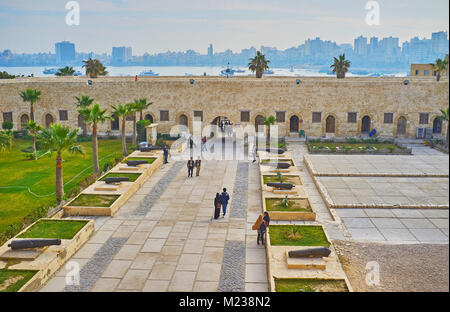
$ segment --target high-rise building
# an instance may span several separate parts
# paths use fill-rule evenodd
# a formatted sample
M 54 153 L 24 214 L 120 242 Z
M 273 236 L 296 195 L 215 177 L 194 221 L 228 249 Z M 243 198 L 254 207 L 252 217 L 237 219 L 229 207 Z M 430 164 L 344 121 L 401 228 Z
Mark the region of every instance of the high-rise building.
M 126 63 L 132 59 L 132 48 L 130 47 L 126 47 L 122 46 L 124 47 L 113 47 L 112 50 L 112 57 L 111 62 L 114 64 L 122 64 Z
M 395 38 L 391 36 L 390 37 L 384 38 L 379 42 L 380 52 L 387 56 L 394 56 L 398 55 L 400 51 L 399 42 L 399 38 Z
M 76 56 L 75 49 L 75 44 L 67 41 L 63 41 L 55 44 L 56 59 L 57 63 L 61 64 L 64 63 L 71 62 L 75 60 L 75 54 Z
M 447 38 L 447 33 L 446 31 L 442 31 L 440 32 L 432 33 L 431 44 L 431 52 L 433 55 L 437 55 L 441 54 L 448 53 L 449 49 L 449 42 Z
M 354 40 L 354 50 L 356 55 L 358 55 L 362 56 L 367 55 L 367 38 L 362 36 L 360 36 Z
M 368 54 L 374 55 L 375 54 L 378 52 L 378 38 L 376 37 L 371 37 L 368 49 Z
M 207 53 L 210 58 L 212 58 L 214 54 L 213 47 L 213 46 L 211 43 L 208 48 L 208 49 Z

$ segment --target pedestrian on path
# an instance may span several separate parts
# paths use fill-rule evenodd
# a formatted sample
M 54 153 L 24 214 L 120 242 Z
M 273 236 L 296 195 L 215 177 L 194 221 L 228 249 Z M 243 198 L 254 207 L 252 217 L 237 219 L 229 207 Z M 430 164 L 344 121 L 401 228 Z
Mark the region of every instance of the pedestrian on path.
M 256 162 L 256 158 L 257 152 L 256 144 L 255 145 L 254 143 L 252 152 L 253 158 L 253 162 L 251 163 L 255 163 Z
M 194 142 L 192 136 L 190 136 L 189 140 L 189 144 L 191 151 L 193 148 Z
M 193 157 L 189 157 L 191 158 L 189 159 L 187 164 L 188 172 L 188 177 L 192 177 L 193 171 L 195 164 L 195 160 L 194 162 Z
M 224 218 L 226 214 L 226 210 L 227 208 L 228 202 L 230 198 L 229 194 L 227 193 L 227 189 L 225 188 L 223 188 L 223 192 L 221 194 L 221 200 L 223 216 Z
M 266 228 L 268 228 L 270 223 L 270 217 L 268 212 L 266 211 L 265 210 L 263 219 L 266 225 Z
M 261 242 L 261 244 L 264 245 L 266 230 L 267 230 L 266 215 L 267 212 L 265 212 L 265 216 L 263 219 L 262 215 L 259 215 L 258 219 L 255 222 L 252 227 L 252 230 L 257 230 L 257 245 L 259 245 L 260 240 Z M 268 221 L 270 222 L 270 219 L 267 214 Z
M 202 144 L 201 151 L 207 151 L 207 145 L 206 147 L 207 139 L 205 135 L 202 139 Z
M 168 162 L 168 149 L 166 144 L 163 149 L 164 159 L 164 164 L 167 164 Z
M 221 201 L 221 197 L 219 193 L 216 193 L 216 196 L 214 200 L 214 209 L 215 207 L 214 214 L 214 219 L 218 219 L 220 216 Z
M 196 172 L 196 176 L 199 176 L 201 167 L 201 162 L 200 155 L 197 160 L 195 162 Z

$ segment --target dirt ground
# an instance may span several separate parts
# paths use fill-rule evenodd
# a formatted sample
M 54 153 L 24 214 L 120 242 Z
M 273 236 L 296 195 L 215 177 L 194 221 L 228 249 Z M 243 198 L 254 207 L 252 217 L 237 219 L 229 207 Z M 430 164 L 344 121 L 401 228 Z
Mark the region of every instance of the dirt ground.
M 338 241 L 332 241 L 335 247 L 345 272 L 354 291 L 359 292 L 427 292 L 449 291 L 449 245 L 432 245 L 428 244 L 408 245 L 394 245 L 370 243 L 362 243 Z M 379 265 L 379 286 L 368 286 L 366 282 L 366 274 L 373 272 L 373 269 L 366 270 L 366 264 L 371 261 L 376 261 Z

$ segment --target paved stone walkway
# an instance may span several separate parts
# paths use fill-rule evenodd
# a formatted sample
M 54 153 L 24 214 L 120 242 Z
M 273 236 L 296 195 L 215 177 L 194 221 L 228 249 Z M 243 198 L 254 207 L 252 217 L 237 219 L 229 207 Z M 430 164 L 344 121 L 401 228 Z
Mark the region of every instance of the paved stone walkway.
M 187 178 L 187 169 L 184 163 L 172 162 L 158 170 L 142 187 L 119 211 L 114 217 L 96 217 L 96 233 L 70 260 L 79 263 L 81 284 L 77 286 L 66 286 L 65 277 L 67 273 L 64 267 L 49 281 L 42 291 L 208 291 L 229 290 L 230 285 L 220 284 L 222 272 L 232 265 L 238 263 L 240 267 L 235 272 L 239 290 L 254 291 L 268 291 L 265 248 L 256 244 L 256 233 L 250 229 L 258 214 L 262 214 L 258 169 L 257 165 L 230 160 L 232 161 L 203 161 L 200 177 Z M 214 197 L 225 186 L 232 197 L 229 205 L 227 217 L 212 221 Z M 224 276 L 223 281 L 231 280 Z M 234 196 L 240 200 L 234 202 Z M 242 192 L 247 185 L 247 192 Z M 240 189 L 236 191 L 236 184 Z

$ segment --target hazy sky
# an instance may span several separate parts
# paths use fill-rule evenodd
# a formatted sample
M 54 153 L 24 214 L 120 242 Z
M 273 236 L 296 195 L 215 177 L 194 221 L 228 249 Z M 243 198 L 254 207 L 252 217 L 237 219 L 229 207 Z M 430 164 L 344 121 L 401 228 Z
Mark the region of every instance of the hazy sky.
M 133 47 L 133 54 L 154 53 L 170 50 L 177 51 L 192 49 L 205 54 L 207 47 L 211 42 L 217 52 L 229 48 L 236 52 L 251 46 L 275 46 L 280 49 L 284 49 L 301 44 L 305 39 L 319 37 L 341 43 L 353 43 L 353 39 L 359 35 L 384 37 L 392 35 L 400 38 L 400 43 L 414 36 L 431 37 L 431 32 L 449 30 L 449 0 L 379 0 L 380 10 L 380 26 L 368 26 L 365 21 L 368 12 L 365 8 L 368 0 L 150 0 L 79 0 L 81 11 L 80 26 L 66 26 L 66 0 L 0 0 L 0 50 L 9 49 L 18 52 L 54 52 L 54 42 L 65 40 L 75 42 L 77 51 L 84 52 L 111 53 L 111 47 L 124 45 Z

